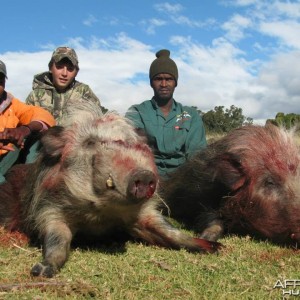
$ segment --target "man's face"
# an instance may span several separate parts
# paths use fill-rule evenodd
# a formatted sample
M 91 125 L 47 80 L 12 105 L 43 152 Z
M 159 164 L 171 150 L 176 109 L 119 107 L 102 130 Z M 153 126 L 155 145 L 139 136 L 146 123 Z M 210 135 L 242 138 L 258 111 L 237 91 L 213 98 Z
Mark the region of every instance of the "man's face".
M 53 84 L 57 90 L 61 92 L 65 91 L 75 78 L 78 72 L 77 68 L 75 67 L 69 59 L 65 58 L 60 61 L 56 63 L 53 63 L 50 69 L 50 71 L 52 74 L 53 80 Z
M 3 93 L 5 89 L 5 85 L 6 79 L 4 74 L 2 73 L 0 73 L 0 98 L 1 98 Z
M 155 100 L 165 102 L 173 98 L 173 94 L 176 86 L 176 82 L 173 76 L 169 74 L 165 73 L 160 73 L 152 78 L 151 83 L 151 87 L 152 87 L 154 91 Z

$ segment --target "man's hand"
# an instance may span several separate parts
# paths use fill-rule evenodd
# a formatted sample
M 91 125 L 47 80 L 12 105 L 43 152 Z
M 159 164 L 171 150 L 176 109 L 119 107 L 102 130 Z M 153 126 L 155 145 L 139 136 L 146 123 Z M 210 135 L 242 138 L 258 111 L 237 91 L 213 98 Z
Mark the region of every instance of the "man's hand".
M 2 142 L 0 139 L 0 150 L 5 150 L 12 151 L 16 150 L 10 145 L 7 145 L 7 144 L 6 140 L 5 143 L 2 139 Z
M 11 143 L 12 143 L 21 148 L 24 144 L 24 138 L 26 138 L 31 132 L 31 131 L 28 127 L 24 126 L 19 126 L 21 127 L 13 128 L 7 128 L 2 132 L 0 132 L 0 149 L 6 150 L 13 151 L 13 148 L 10 146 L 6 144 Z

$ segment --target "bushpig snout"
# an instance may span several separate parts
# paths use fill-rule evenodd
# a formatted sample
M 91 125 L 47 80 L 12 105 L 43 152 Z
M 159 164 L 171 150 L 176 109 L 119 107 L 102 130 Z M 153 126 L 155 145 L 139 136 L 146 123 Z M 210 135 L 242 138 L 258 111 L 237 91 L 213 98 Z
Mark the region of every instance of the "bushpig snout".
M 150 171 L 146 170 L 134 170 L 130 175 L 127 190 L 127 194 L 130 199 L 135 200 L 143 200 L 148 199 L 152 197 L 156 189 L 157 181 L 157 179 L 154 173 Z

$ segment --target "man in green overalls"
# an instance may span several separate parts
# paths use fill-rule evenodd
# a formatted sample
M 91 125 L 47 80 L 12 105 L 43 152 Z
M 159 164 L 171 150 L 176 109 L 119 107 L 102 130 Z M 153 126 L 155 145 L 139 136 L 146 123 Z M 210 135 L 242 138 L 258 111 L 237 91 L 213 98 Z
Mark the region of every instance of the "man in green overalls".
M 173 172 L 176 168 L 182 164 L 196 152 L 207 146 L 205 131 L 201 117 L 197 111 L 193 107 L 184 106 L 180 103 L 174 100 L 173 94 L 178 82 L 178 70 L 175 62 L 171 59 L 169 50 L 163 49 L 156 53 L 156 59 L 152 62 L 149 72 L 150 84 L 154 91 L 154 95 L 151 100 L 146 100 L 140 104 L 131 106 L 127 112 L 126 117 L 133 121 L 136 128 L 145 132 L 147 136 L 149 144 L 153 150 L 158 171 L 160 176 L 166 178 L 169 173 Z

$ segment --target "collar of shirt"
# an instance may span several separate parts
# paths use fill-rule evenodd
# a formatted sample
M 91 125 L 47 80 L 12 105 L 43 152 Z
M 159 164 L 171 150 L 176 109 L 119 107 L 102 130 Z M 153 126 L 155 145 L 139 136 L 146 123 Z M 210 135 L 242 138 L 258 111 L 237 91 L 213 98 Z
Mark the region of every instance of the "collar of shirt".
M 177 102 L 173 99 L 171 111 L 169 113 L 167 117 L 165 117 L 161 110 L 154 99 L 154 96 L 151 100 L 151 101 L 153 108 L 154 109 L 156 110 L 156 114 L 162 117 L 167 121 L 174 118 L 176 116 L 177 112 Z
M 6 92 L 4 92 L 1 98 L 0 105 L 0 113 L 1 113 L 11 104 L 13 96 L 11 95 Z

